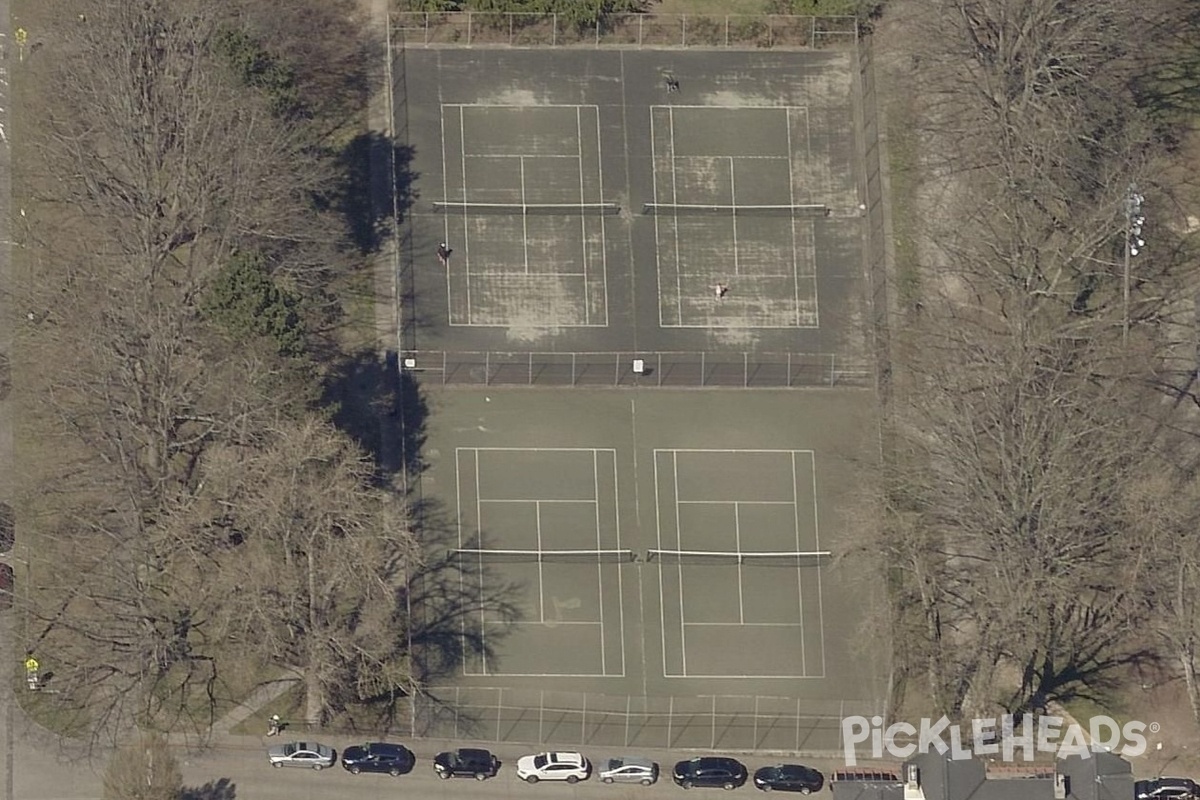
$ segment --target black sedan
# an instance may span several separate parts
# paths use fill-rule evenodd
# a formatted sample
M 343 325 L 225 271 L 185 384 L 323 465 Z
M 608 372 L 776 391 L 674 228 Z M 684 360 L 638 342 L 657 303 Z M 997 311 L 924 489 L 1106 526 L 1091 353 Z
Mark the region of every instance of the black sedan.
M 357 746 L 346 747 L 342 755 L 342 767 L 353 774 L 364 772 L 387 773 L 393 776 L 398 776 L 410 772 L 415 764 L 415 758 L 412 752 L 402 745 L 376 742 Z
M 821 772 L 805 766 L 790 764 L 781 764 L 759 768 L 754 775 L 754 785 L 759 789 L 765 791 L 779 790 L 797 792 L 807 794 L 820 791 L 824 785 L 824 778 Z
M 717 787 L 730 790 L 740 787 L 746 782 L 748 775 L 746 767 L 735 759 L 724 757 L 697 757 L 689 760 L 678 762 L 673 769 L 672 778 L 676 784 L 686 789 L 697 787 Z

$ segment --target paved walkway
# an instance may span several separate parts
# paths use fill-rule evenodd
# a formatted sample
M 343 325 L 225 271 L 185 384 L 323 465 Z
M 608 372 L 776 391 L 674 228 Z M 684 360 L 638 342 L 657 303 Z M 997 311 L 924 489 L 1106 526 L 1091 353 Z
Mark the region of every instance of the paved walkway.
M 293 675 L 263 684 L 241 703 L 212 725 L 210 734 L 214 737 L 230 734 L 234 728 L 259 711 L 268 706 L 300 681 L 300 675 Z

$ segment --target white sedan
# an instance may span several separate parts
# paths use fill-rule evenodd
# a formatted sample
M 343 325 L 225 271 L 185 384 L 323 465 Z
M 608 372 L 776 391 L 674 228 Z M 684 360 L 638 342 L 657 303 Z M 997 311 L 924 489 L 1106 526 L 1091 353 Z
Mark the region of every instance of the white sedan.
M 268 749 L 268 759 L 272 766 L 279 768 L 287 766 L 296 767 L 305 767 L 317 770 L 332 766 L 336 761 L 335 754 L 333 750 L 327 746 L 317 743 L 296 742 L 276 746 Z
M 517 763 L 517 773 L 518 777 L 532 784 L 542 780 L 563 780 L 572 784 L 588 778 L 591 772 L 591 763 L 579 752 L 548 752 L 535 755 L 522 756 Z

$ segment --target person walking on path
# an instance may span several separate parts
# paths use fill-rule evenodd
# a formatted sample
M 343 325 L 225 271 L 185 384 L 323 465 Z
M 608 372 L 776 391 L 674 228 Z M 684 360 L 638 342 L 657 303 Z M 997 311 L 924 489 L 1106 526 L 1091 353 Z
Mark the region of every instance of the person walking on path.
M 32 651 L 27 651 L 24 663 L 26 674 L 28 689 L 37 691 L 40 687 L 40 666 L 39 662 Z
M 269 718 L 268 725 L 268 731 L 267 736 L 276 736 L 281 732 L 282 726 L 281 718 L 278 714 L 274 714 Z

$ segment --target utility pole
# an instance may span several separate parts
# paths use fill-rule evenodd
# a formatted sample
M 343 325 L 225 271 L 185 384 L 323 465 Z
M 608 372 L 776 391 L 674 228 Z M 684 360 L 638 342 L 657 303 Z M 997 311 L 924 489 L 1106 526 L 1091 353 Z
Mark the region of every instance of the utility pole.
M 1125 223 L 1123 274 L 1123 322 L 1122 335 L 1123 345 L 1127 345 L 1130 325 L 1130 311 L 1131 258 L 1139 254 L 1146 242 L 1140 237 L 1145 218 L 1142 214 L 1142 205 L 1145 197 L 1139 193 L 1135 184 L 1130 184 L 1124 199 Z

